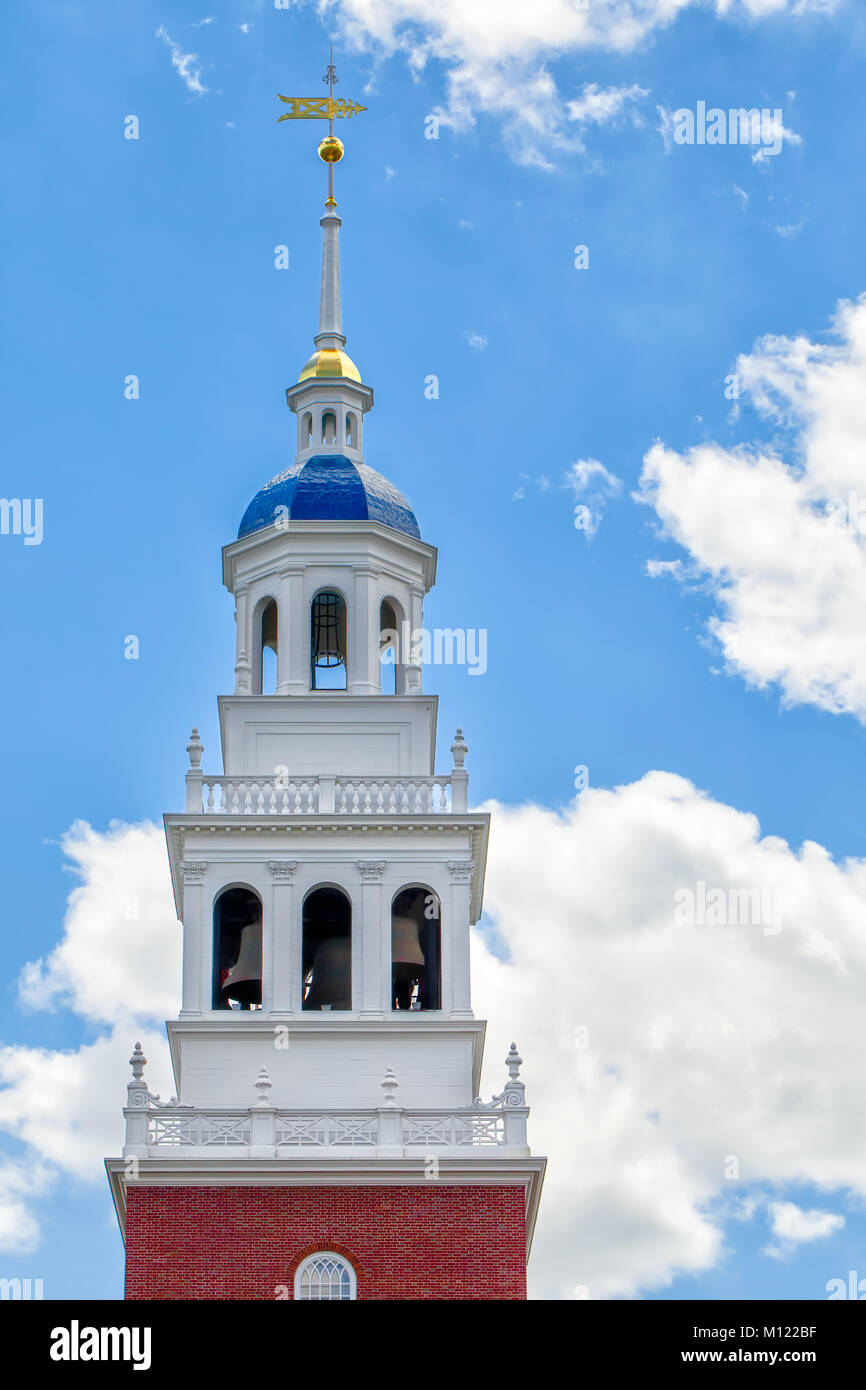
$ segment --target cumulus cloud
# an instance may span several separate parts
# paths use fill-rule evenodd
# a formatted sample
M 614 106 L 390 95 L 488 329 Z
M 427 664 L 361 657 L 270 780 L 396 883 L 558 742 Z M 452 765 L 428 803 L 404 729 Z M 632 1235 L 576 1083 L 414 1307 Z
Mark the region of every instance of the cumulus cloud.
M 723 1256 L 728 1219 L 749 1219 L 764 1200 L 749 1200 L 760 1186 L 810 1183 L 836 1194 L 866 1193 L 863 1119 L 859 1102 L 859 1048 L 866 969 L 866 862 L 835 864 L 824 848 L 808 842 L 797 851 L 775 836 L 762 837 L 756 817 L 713 800 L 682 777 L 655 771 L 633 784 L 610 790 L 587 789 L 565 815 L 539 807 L 495 808 L 486 894 L 490 928 L 473 953 L 473 994 L 476 1011 L 489 1019 L 486 1071 L 487 1088 L 494 1086 L 513 1034 L 524 1058 L 533 1148 L 550 1159 L 531 1269 L 534 1296 L 567 1297 L 584 1288 L 593 1299 L 664 1287 L 677 1274 L 707 1270 Z M 677 926 L 673 895 L 700 882 L 730 890 L 757 889 L 779 894 L 786 904 L 782 931 L 768 936 L 757 925 Z
M 551 1159 L 531 1266 L 536 1296 L 605 1298 L 663 1287 L 676 1273 L 705 1271 L 723 1256 L 727 1222 L 750 1220 L 766 1203 L 760 1188 L 771 1186 L 778 1211 L 770 1215 L 775 1244 L 819 1235 L 817 1217 L 807 1211 L 798 1225 L 784 1201 L 784 1185 L 811 1183 L 831 1194 L 866 1193 L 858 1062 L 866 965 L 866 862 L 835 863 L 821 846 L 808 843 L 797 852 L 780 839 L 762 836 L 755 817 L 714 801 L 681 777 L 657 771 L 616 790 L 586 789 L 565 814 L 537 807 L 496 808 L 487 885 L 488 921 L 473 941 L 473 995 L 477 1015 L 490 1019 L 484 1092 L 501 1090 L 504 1057 L 514 1036 L 525 1059 L 533 1148 Z M 119 1152 L 127 1062 L 134 1039 L 142 1037 L 152 1087 L 167 1097 L 172 1085 L 161 1019 L 177 1015 L 180 993 L 180 932 L 174 920 L 162 833 L 153 826 L 112 827 L 105 835 L 79 825 L 66 843 L 81 884 L 72 893 L 62 941 L 46 963 L 24 975 L 23 988 L 31 1004 L 74 1009 L 103 1030 L 99 1038 L 67 1052 L 19 1045 L 0 1048 L 0 1128 L 26 1147 L 27 1162 L 0 1165 L 0 1240 L 31 1249 L 37 1238 L 38 1198 L 58 1172 L 101 1183 L 103 1155 Z M 729 890 L 764 890 L 784 896 L 784 929 L 769 936 L 756 925 L 687 926 L 675 920 L 675 894 L 700 882 Z M 130 893 L 141 902 L 133 939 L 124 916 Z
M 760 689 L 776 684 L 786 705 L 809 704 L 833 713 L 849 713 L 866 723 L 866 653 L 858 620 L 866 599 L 866 294 L 857 301 L 839 304 L 828 340 L 769 335 L 759 341 L 752 352 L 738 357 L 733 378 L 741 401 L 747 399 L 776 432 L 772 445 L 750 444 L 728 449 L 712 442 L 680 453 L 659 443 L 646 454 L 636 499 L 653 507 L 667 536 L 686 549 L 689 557 L 677 577 L 702 581 L 716 600 L 717 612 L 708 625 L 731 671 Z
M 772 1202 L 769 1206 L 770 1227 L 775 1241 L 764 1252 L 779 1259 L 792 1252 L 798 1245 L 827 1237 L 844 1227 L 844 1217 L 838 1214 L 819 1210 L 805 1210 L 790 1202 Z
M 485 111 L 501 117 L 507 146 L 518 162 L 550 169 L 555 153 L 584 149 L 579 125 L 621 120 L 629 104 L 647 95 L 637 87 L 612 88 L 602 93 L 591 83 L 579 95 L 560 91 L 548 65 L 559 59 L 601 51 L 622 54 L 633 50 L 647 38 L 671 25 L 684 10 L 706 8 L 706 0 L 551 0 L 535 6 L 512 0 L 415 0 L 325 0 L 328 13 L 339 25 L 344 42 L 386 56 L 401 51 L 415 73 L 435 61 L 446 66 L 447 97 L 438 114 L 443 122 L 460 128 L 472 123 L 477 112 Z M 832 12 L 842 0 L 715 0 L 714 11 L 721 19 L 795 17 Z
M 114 825 L 102 834 L 79 822 L 63 837 L 62 846 L 78 883 L 70 893 L 60 941 L 49 957 L 26 965 L 19 982 L 20 1003 L 28 1009 L 67 1011 L 100 1033 L 96 1040 L 65 1051 L 21 1045 L 0 1046 L 0 1130 L 28 1148 L 28 1162 L 0 1159 L 0 1251 L 31 1249 L 39 1242 L 38 1199 L 59 1173 L 90 1182 L 104 1181 L 102 1158 L 120 1151 L 128 1062 L 133 1043 L 140 1039 L 153 1065 L 148 1069 L 153 1089 L 171 1093 L 171 1075 L 163 1029 L 164 1018 L 177 1015 L 180 985 L 181 932 L 172 903 L 163 832 L 153 825 Z

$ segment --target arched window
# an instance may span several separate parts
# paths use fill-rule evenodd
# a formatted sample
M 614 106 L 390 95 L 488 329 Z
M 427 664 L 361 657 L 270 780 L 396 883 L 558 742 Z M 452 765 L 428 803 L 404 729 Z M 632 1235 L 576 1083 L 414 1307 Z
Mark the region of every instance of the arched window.
M 302 419 L 299 444 L 302 450 L 311 446 L 313 441 L 313 420 L 311 412 L 306 412 Z
M 326 411 L 322 417 L 322 443 L 328 445 L 335 445 L 337 441 L 337 420 L 334 411 Z
M 348 447 L 358 447 L 358 441 L 356 436 L 357 426 L 357 419 L 354 412 L 348 412 L 346 416 L 345 425 L 345 442 Z
M 277 683 L 277 660 L 278 614 L 277 605 L 274 600 L 269 600 L 261 611 L 260 644 L 260 658 L 261 662 L 259 683 L 261 694 L 275 694 Z
M 400 636 L 399 622 L 394 603 L 388 598 L 381 603 L 380 610 L 379 657 L 380 665 L 380 685 L 383 693 L 397 693 L 397 666 Z
M 351 1009 L 351 903 L 341 890 L 331 887 L 322 887 L 312 892 L 304 902 L 302 921 L 302 1009 L 343 1011 Z
M 427 888 L 417 886 L 401 889 L 392 901 L 392 1009 L 397 1010 L 428 1010 L 441 1008 L 441 915 L 439 897 Z
M 357 1296 L 357 1282 L 355 1272 L 350 1263 L 343 1257 L 331 1252 L 323 1251 L 315 1254 L 303 1261 L 296 1272 L 294 1284 L 294 1297 L 298 1300 L 355 1300 Z
M 347 689 L 347 617 L 345 601 L 340 594 L 333 591 L 322 591 L 314 597 L 311 608 L 311 684 L 313 689 Z
M 223 892 L 214 904 L 213 992 L 212 1007 L 218 1009 L 256 1010 L 262 1005 L 262 904 L 257 894 L 247 888 L 232 888 Z

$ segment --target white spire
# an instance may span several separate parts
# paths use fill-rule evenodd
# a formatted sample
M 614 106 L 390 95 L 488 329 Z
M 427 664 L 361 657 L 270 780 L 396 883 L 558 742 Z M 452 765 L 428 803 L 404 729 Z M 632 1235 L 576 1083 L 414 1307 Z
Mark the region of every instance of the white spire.
M 323 229 L 323 244 L 319 330 L 314 340 L 317 348 L 336 350 L 345 347 L 346 339 L 342 332 L 341 313 L 339 242 L 339 229 L 343 222 L 332 206 L 328 208 L 320 223 Z

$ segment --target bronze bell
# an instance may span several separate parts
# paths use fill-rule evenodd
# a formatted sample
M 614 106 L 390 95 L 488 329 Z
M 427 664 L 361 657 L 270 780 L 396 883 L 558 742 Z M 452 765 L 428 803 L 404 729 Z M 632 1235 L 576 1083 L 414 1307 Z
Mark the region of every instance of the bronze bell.
M 242 1008 L 250 1008 L 256 1004 L 261 1004 L 262 996 L 261 962 L 262 954 L 262 922 L 258 920 L 244 926 L 241 933 L 240 946 L 236 961 L 229 970 L 221 988 L 222 1000 L 232 999 L 241 1004 Z
M 321 942 L 315 951 L 310 988 L 304 1003 L 305 1008 L 312 1009 L 325 1007 L 335 1010 L 347 1010 L 351 1008 L 350 958 L 350 942 L 348 937 L 331 937 Z

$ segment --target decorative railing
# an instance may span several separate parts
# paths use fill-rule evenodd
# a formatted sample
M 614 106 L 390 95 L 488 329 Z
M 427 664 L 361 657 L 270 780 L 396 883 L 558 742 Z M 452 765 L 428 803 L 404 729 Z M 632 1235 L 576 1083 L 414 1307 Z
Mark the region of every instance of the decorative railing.
M 423 1112 L 384 1108 L 378 1111 L 315 1113 L 254 1108 L 244 1111 L 207 1111 L 179 1106 L 153 1109 L 137 1107 L 127 1109 L 127 1144 L 123 1153 L 152 1157 L 195 1156 L 203 1151 L 224 1151 L 228 1154 L 282 1157 L 318 1155 L 341 1157 L 348 1152 L 374 1156 L 386 1148 L 390 1156 L 420 1157 L 434 1152 L 453 1151 L 465 1156 L 502 1148 L 526 1147 L 526 1107 Z
M 467 812 L 468 804 L 468 776 L 464 765 L 468 747 L 459 728 L 451 747 L 453 766 L 450 775 L 412 776 L 358 776 L 327 774 L 305 777 L 291 774 L 286 766 L 275 768 L 273 775 L 254 777 L 206 776 L 201 769 L 203 746 L 194 728 L 187 749 L 191 763 L 186 774 L 186 811 L 191 814 L 209 813 L 275 815 L 335 814 L 344 815 L 423 815 Z
M 165 1102 L 151 1092 L 142 1076 L 146 1060 L 138 1043 L 131 1059 L 133 1078 L 127 1089 L 125 1158 L 194 1158 L 198 1157 L 303 1158 L 387 1157 L 426 1158 L 432 1155 L 459 1157 L 484 1157 L 500 1151 L 504 1157 L 527 1154 L 527 1110 L 523 1083 L 518 1079 L 521 1060 L 513 1043 L 506 1062 L 510 1077 L 502 1092 L 486 1104 L 477 1099 L 472 1105 L 456 1109 L 424 1110 L 405 1109 L 396 1102 L 399 1083 L 389 1066 L 382 1082 L 384 1104 L 369 1110 L 286 1110 L 270 1105 L 272 1082 L 264 1067 L 253 1085 L 259 1098 L 252 1106 L 214 1110 L 182 1105 L 175 1099 Z
M 193 812 L 258 815 L 303 815 L 320 813 L 347 815 L 411 815 L 444 814 L 456 809 L 451 776 L 381 778 L 344 776 L 240 778 L 188 774 L 188 810 Z

